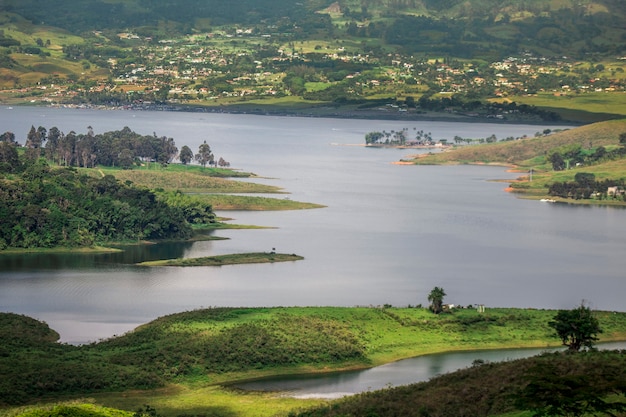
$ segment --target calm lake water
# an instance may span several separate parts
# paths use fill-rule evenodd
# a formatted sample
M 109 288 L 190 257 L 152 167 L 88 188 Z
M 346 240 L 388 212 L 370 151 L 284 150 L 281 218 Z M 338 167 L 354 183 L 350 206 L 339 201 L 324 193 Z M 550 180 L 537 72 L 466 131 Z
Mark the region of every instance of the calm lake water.
M 123 255 L 0 256 L 0 310 L 21 313 L 46 321 L 67 343 L 81 343 L 117 335 L 165 314 L 212 306 L 343 306 L 391 304 L 395 306 L 427 304 L 427 295 L 435 285 L 445 288 L 448 303 L 541 308 L 573 308 L 585 298 L 593 308 L 624 311 L 626 256 L 626 210 L 601 207 L 579 207 L 522 200 L 503 191 L 507 184 L 491 180 L 515 177 L 502 168 L 478 166 L 401 166 L 392 164 L 412 151 L 393 149 L 371 149 L 360 146 L 367 131 L 409 128 L 431 132 L 434 138 L 530 135 L 554 126 L 505 125 L 478 123 L 416 122 L 276 117 L 268 116 L 31 108 L 0 109 L 0 131 L 13 131 L 22 145 L 31 125 L 85 133 L 90 125 L 97 133 L 129 127 L 137 133 L 173 137 L 179 148 L 186 144 L 194 150 L 206 139 L 216 156 L 231 162 L 232 167 L 266 177 L 253 181 L 276 185 L 291 193 L 277 197 L 324 204 L 327 208 L 286 212 L 219 212 L 223 216 L 235 218 L 237 223 L 271 226 L 275 229 L 218 231 L 230 240 L 135 248 Z M 140 260 L 182 256 L 189 257 L 268 250 L 304 255 L 305 260 L 293 263 L 185 268 L 137 268 L 131 264 Z
M 422 356 L 403 360 L 364 370 L 318 375 L 294 376 L 283 376 L 233 385 L 237 388 L 249 391 L 265 391 L 278 392 L 282 395 L 298 398 L 327 398 L 332 399 L 363 392 L 427 381 L 436 376 L 472 366 L 475 361 L 494 362 L 509 361 L 533 356 L 557 349 L 507 349 L 451 352 Z M 622 342 L 598 344 L 598 349 L 626 349 L 626 343 Z

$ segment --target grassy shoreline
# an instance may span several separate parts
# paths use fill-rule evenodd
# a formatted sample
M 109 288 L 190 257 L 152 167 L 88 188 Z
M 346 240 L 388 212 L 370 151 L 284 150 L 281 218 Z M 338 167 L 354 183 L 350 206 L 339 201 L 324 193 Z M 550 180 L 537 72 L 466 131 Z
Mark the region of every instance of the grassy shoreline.
M 287 262 L 301 260 L 305 258 L 294 254 L 283 254 L 271 252 L 259 252 L 257 253 L 247 253 L 223 255 L 194 258 L 187 258 L 160 260 L 143 262 L 136 264 L 139 266 L 149 266 L 151 267 L 162 266 L 189 267 L 194 266 L 219 266 L 245 264 L 262 263 Z
M 131 412 L 148 403 L 164 417 L 205 414 L 228 417 L 248 416 L 269 417 L 328 402 L 320 399 L 300 400 L 281 397 L 274 393 L 242 392 L 224 387 L 230 383 L 272 376 L 335 372 L 368 368 L 406 358 L 443 352 L 533 347 L 555 347 L 561 343 L 547 325 L 557 311 L 513 308 L 488 308 L 484 314 L 467 307 L 436 316 L 424 308 L 374 307 L 256 307 L 252 308 L 216 308 L 184 312 L 158 318 L 124 335 L 77 348 L 52 343 L 54 332 L 41 324 L 36 326 L 30 320 L 0 313 L 0 338 L 15 347 L 0 357 L 0 363 L 8 370 L 15 366 L 14 374 L 8 373 L 5 388 L 16 382 L 25 389 L 36 390 L 38 386 L 23 380 L 30 374 L 24 366 L 50 370 L 46 373 L 34 373 L 41 382 L 58 372 L 82 372 L 95 366 L 98 383 L 103 384 L 111 377 L 118 381 L 121 372 L 149 372 L 163 379 L 164 385 L 152 389 L 124 388 L 61 392 L 44 391 L 46 396 L 31 396 L 29 403 L 46 404 L 75 399 Z M 626 340 L 626 312 L 596 311 L 596 315 L 604 332 L 600 334 L 601 342 Z M 17 407 L 0 407 L 0 414 L 16 415 Z M 37 332 L 32 331 L 38 326 L 42 329 Z
M 501 180 L 510 184 L 506 191 L 517 193 L 521 198 L 534 199 L 548 199 L 567 204 L 625 207 L 626 202 L 607 196 L 587 199 L 561 198 L 548 195 L 548 187 L 555 182 L 575 182 L 576 173 L 593 174 L 597 181 L 626 179 L 626 165 L 623 158 L 609 159 L 599 159 L 591 163 L 571 164 L 567 169 L 555 170 L 550 160 L 550 155 L 567 153 L 568 149 L 579 149 L 584 153 L 590 154 L 601 148 L 606 151 L 620 147 L 619 137 L 622 132 L 626 132 L 626 119 L 619 119 L 588 125 L 537 137 L 519 140 L 475 145 L 455 146 L 442 153 L 414 155 L 400 161 L 401 164 L 426 165 L 479 165 L 508 167 L 510 172 L 517 172 L 521 175 L 513 180 Z

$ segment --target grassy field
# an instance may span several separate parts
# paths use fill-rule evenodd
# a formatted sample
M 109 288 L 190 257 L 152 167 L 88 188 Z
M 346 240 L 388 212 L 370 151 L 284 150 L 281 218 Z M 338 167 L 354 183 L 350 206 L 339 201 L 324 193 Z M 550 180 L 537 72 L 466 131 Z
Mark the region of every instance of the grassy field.
M 506 101 L 516 102 L 518 104 L 524 104 L 531 105 L 556 112 L 561 115 L 562 119 L 576 121 L 580 123 L 592 123 L 604 120 L 623 118 L 626 114 L 626 94 L 623 92 L 591 92 L 580 94 L 558 94 L 546 92 L 534 95 L 524 96 L 513 96 L 507 97 Z M 501 98 L 493 101 L 503 101 Z
M 323 208 L 324 206 L 318 204 L 294 201 L 287 198 L 275 198 L 252 196 L 228 195 L 204 194 L 195 197 L 205 202 L 212 205 L 215 210 L 237 210 L 260 211 L 271 210 L 269 211 L 310 209 L 315 208 Z
M 90 169 L 84 170 L 91 175 L 112 175 L 122 182 L 130 181 L 136 185 L 153 189 L 176 190 L 186 193 L 278 193 L 283 192 L 277 187 L 246 182 L 223 178 L 225 174 L 221 170 L 219 177 L 211 171 L 204 172 L 196 167 L 187 168 L 181 165 L 172 164 L 166 169 L 159 168 L 126 170 L 115 168 L 100 168 L 96 170 Z M 233 172 L 233 176 L 238 175 Z
M 221 387 L 225 383 L 271 375 L 323 372 L 371 367 L 395 360 L 436 352 L 513 347 L 541 347 L 556 346 L 560 343 L 547 324 L 557 312 L 548 310 L 489 308 L 483 314 L 472 308 L 458 309 L 451 313 L 435 315 L 423 308 L 364 307 L 360 308 L 322 307 L 276 307 L 272 308 L 219 308 L 186 312 L 163 317 L 140 327 L 131 333 L 82 347 L 60 345 L 53 342 L 58 336 L 44 324 L 10 313 L 0 314 L 0 367 L 5 375 L 0 389 L 0 415 L 17 415 L 25 409 L 9 405 L 19 401 L 42 405 L 73 400 L 130 411 L 149 403 L 164 417 L 185 415 L 238 416 L 276 416 L 326 402 L 321 400 L 295 400 L 271 394 L 245 393 Z M 595 312 L 604 331 L 600 336 L 602 341 L 626 340 L 626 313 Z
M 211 205 L 214 210 L 292 210 L 321 208 L 325 206 L 312 203 L 294 201 L 286 197 L 274 198 L 262 196 L 232 195 L 237 193 L 256 194 L 287 194 L 284 190 L 278 187 L 245 181 L 237 181 L 236 178 L 253 178 L 254 174 L 229 169 L 172 164 L 163 169 L 156 163 L 131 170 L 124 170 L 117 168 L 81 169 L 85 173 L 95 176 L 112 175 L 122 182 L 130 181 L 136 185 L 149 188 L 154 190 L 159 189 L 189 193 L 202 202 Z

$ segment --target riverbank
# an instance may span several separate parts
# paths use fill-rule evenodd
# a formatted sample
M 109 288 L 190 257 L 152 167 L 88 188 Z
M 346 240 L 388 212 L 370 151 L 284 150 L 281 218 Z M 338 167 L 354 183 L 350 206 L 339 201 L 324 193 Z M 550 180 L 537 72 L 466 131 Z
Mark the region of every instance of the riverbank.
M 0 314 L 1 365 L 5 371 L 5 382 L 0 388 L 0 412 L 13 409 L 7 406 L 25 403 L 50 403 L 62 399 L 91 397 L 99 405 L 132 411 L 148 403 L 166 417 L 176 416 L 193 411 L 193 415 L 213 413 L 218 416 L 273 416 L 280 410 L 290 411 L 323 401 L 286 399 L 272 394 L 244 393 L 221 387 L 225 384 L 275 375 L 290 375 L 335 372 L 352 369 L 364 369 L 402 359 L 431 353 L 521 347 L 543 347 L 558 346 L 560 342 L 547 325 L 557 311 L 526 309 L 486 308 L 484 314 L 473 308 L 454 309 L 451 313 L 436 315 L 423 308 L 396 308 L 388 307 L 284 307 L 262 308 L 217 308 L 198 310 L 161 317 L 124 335 L 79 347 L 55 343 L 59 335 L 46 325 L 23 316 L 6 313 Z M 626 340 L 626 312 L 595 312 L 602 328 L 601 341 Z M 214 412 L 214 404 L 222 404 L 228 412 Z
M 489 123 L 500 124 L 557 125 L 583 125 L 588 123 L 577 120 L 544 120 L 534 116 L 527 116 L 511 114 L 506 117 L 497 117 L 487 114 L 482 115 L 453 112 L 442 112 L 424 111 L 412 109 L 408 110 L 381 105 L 376 107 L 363 107 L 353 104 L 338 104 L 282 105 L 260 104 L 252 102 L 223 105 L 214 105 L 174 104 L 168 105 L 140 104 L 120 106 L 79 104 L 75 105 L 69 104 L 46 105 L 45 107 L 79 109 L 154 111 L 189 112 L 200 113 L 245 114 L 264 116 L 348 119 L 385 120 L 439 122 Z M 15 106 L 34 106 L 30 103 L 16 103 Z

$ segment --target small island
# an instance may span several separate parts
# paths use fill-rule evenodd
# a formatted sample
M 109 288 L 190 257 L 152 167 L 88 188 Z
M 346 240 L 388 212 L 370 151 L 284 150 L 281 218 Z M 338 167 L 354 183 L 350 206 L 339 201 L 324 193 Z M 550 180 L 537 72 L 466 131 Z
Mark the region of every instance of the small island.
M 261 252 L 223 255 L 194 258 L 188 258 L 161 260 L 144 262 L 137 264 L 141 266 L 179 266 L 183 267 L 196 266 L 219 266 L 241 264 L 264 263 L 285 262 L 303 260 L 304 257 L 293 254 L 285 254 L 277 253 L 273 252 Z

